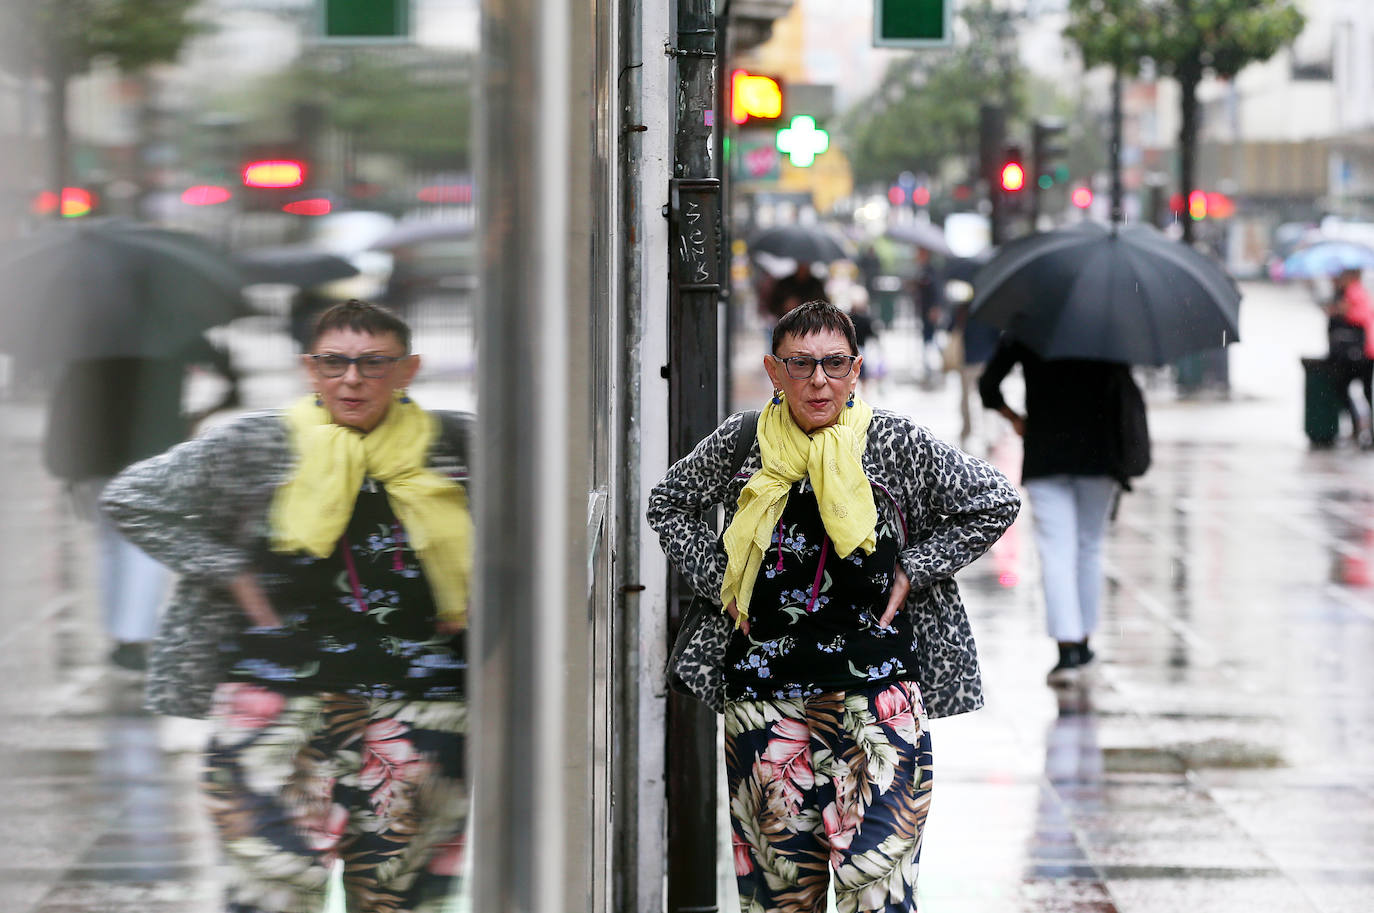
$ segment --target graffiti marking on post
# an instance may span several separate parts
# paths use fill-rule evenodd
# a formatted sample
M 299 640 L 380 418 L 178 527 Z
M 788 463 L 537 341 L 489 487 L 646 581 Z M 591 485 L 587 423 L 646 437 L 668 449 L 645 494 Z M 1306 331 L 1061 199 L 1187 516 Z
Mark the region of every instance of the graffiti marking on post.
M 714 290 L 719 288 L 719 181 L 709 180 L 675 180 L 672 187 L 674 246 L 674 282 L 680 290 Z

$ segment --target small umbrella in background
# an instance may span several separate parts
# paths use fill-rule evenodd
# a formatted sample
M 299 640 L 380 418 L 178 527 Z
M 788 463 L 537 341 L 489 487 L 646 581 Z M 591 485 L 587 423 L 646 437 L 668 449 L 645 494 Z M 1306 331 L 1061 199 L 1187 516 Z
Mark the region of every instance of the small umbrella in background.
M 751 253 L 763 253 L 775 257 L 792 259 L 800 263 L 827 263 L 847 259 L 848 255 L 839 240 L 827 230 L 818 226 L 785 225 L 766 229 L 753 236 L 747 244 Z
M 989 325 L 1005 329 L 1044 358 L 1082 358 L 1137 364 L 1163 365 L 1189 354 L 1238 341 L 1239 289 L 1219 265 L 1183 243 L 1171 240 L 1150 226 L 1108 227 L 1093 223 L 1031 235 L 1006 244 L 974 278 L 975 293 L 970 316 Z
M 914 221 L 889 226 L 885 233 L 888 238 L 913 245 L 945 257 L 951 256 L 952 252 L 942 229 L 930 222 Z
M 0 250 L 0 286 L 6 290 L 0 305 L 0 347 L 23 358 L 62 360 L 114 357 L 162 357 L 176 354 L 207 330 L 248 313 L 241 292 L 245 278 L 226 255 L 196 235 L 157 228 L 121 219 L 94 219 L 56 225 Z
M 356 266 L 341 256 L 314 248 L 302 246 L 283 246 L 242 251 L 233 255 L 233 260 L 243 274 L 247 283 L 268 283 L 292 285 L 302 288 L 308 288 L 325 283 L 358 275 L 360 271 Z
M 385 251 L 432 242 L 457 240 L 471 237 L 474 233 L 475 229 L 472 223 L 464 221 L 444 220 L 417 220 L 408 222 L 402 222 L 370 244 L 368 250 Z
M 1357 242 L 1329 238 L 1319 240 L 1295 250 L 1284 259 L 1280 273 L 1283 279 L 1305 279 L 1329 277 L 1350 269 L 1364 270 L 1374 268 L 1374 249 Z

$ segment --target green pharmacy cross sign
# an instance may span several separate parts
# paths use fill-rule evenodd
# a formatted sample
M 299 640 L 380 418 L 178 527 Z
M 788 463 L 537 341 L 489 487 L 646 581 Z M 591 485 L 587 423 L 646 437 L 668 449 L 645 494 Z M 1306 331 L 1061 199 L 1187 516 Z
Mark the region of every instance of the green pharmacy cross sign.
M 955 0 L 874 0 L 874 33 L 873 46 L 878 47 L 917 48 L 944 47 L 952 44 L 952 7 Z
M 777 132 L 775 143 L 778 150 L 788 155 L 792 165 L 796 167 L 810 167 L 817 156 L 828 149 L 829 137 L 825 130 L 817 128 L 814 118 L 806 115 L 797 115 L 792 118 L 789 127 L 781 129 Z

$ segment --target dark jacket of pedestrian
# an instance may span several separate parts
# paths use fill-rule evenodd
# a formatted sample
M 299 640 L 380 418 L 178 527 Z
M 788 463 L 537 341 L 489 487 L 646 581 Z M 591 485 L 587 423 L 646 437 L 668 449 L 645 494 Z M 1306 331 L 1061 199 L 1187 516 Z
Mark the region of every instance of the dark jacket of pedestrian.
M 111 476 L 132 463 L 161 452 L 186 438 L 187 426 L 181 410 L 185 365 L 178 361 L 135 358 L 112 358 L 74 362 L 65 368 L 50 400 L 43 453 L 45 465 L 54 476 L 71 481 Z
M 1102 361 L 1071 359 L 1046 360 L 1010 336 L 1004 336 L 985 368 L 978 385 L 984 407 L 998 412 L 1007 407 L 999 386 L 1019 362 L 1026 382 L 1022 481 L 1060 474 L 1088 476 L 1099 475 L 1125 481 L 1129 476 L 1126 465 L 1140 458 L 1136 453 L 1123 451 L 1121 402 L 1124 385 L 1135 386 L 1128 365 Z
M 1103 575 L 1102 557 L 1108 523 L 1120 490 L 1149 465 L 1149 444 L 1144 402 L 1127 365 L 1093 360 L 1046 360 L 1010 336 L 1004 336 L 980 379 L 979 388 L 985 406 L 1003 414 L 1024 439 L 1023 482 L 1033 509 L 1033 533 L 1040 559 L 1048 635 L 1057 643 L 1058 659 L 1046 678 L 1053 685 L 1072 683 L 1095 658 L 1088 641 L 1099 625 Z M 1025 383 L 1025 413 L 1018 413 L 1004 401 L 999 386 L 1017 362 L 1022 365 Z

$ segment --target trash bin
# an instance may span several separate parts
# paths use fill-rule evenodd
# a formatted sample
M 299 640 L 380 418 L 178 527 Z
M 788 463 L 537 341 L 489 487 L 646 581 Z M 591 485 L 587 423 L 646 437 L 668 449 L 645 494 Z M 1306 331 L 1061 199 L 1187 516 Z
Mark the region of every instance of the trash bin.
M 1305 379 L 1305 396 L 1304 423 L 1305 433 L 1314 447 L 1328 447 L 1334 445 L 1339 433 L 1339 417 L 1344 404 L 1344 393 L 1339 386 L 1339 370 L 1326 358 L 1301 358 Z
M 892 328 L 896 314 L 896 302 L 902 288 L 902 279 L 897 276 L 884 274 L 876 277 L 873 283 L 873 297 L 876 299 L 870 302 L 871 308 L 885 328 Z

